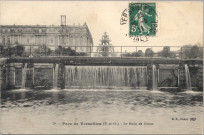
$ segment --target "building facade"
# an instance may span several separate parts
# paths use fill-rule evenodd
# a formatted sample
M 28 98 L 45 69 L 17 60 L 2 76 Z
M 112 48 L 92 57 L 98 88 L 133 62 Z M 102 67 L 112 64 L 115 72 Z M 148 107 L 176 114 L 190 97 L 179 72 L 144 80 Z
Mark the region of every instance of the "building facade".
M 1 25 L 0 28 L 0 45 L 9 46 L 15 45 L 17 44 L 22 45 L 26 47 L 32 47 L 36 46 L 45 45 L 51 48 L 52 49 L 56 48 L 59 46 L 70 47 L 78 52 L 89 52 L 92 50 L 93 44 L 92 36 L 86 23 L 83 24 L 85 25 L 76 25 L 78 26 L 72 25 L 74 26 L 66 25 Z

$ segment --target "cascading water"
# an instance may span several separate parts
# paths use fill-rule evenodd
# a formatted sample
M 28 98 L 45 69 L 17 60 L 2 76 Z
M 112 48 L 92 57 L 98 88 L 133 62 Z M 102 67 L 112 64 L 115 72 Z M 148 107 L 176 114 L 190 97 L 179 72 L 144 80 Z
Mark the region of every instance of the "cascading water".
M 24 89 L 25 89 L 26 78 L 27 68 L 27 63 L 25 63 L 24 67 L 22 69 L 22 83 L 21 88 Z
M 146 87 L 147 83 L 147 67 L 143 66 L 127 66 L 123 67 L 115 66 L 66 66 L 65 87 L 73 87 L 78 86 L 76 87 L 84 88 L 88 87 L 91 88 L 118 87 L 132 87 L 136 88 L 141 87 Z
M 57 89 L 58 87 L 57 88 L 58 82 L 58 72 L 59 64 L 56 64 L 53 72 L 53 89 Z
M 152 81 L 152 89 L 154 90 L 158 90 L 158 81 L 157 70 L 155 65 L 152 66 L 153 77 L 151 78 L 153 78 Z
M 189 69 L 187 64 L 185 64 L 185 70 L 186 82 L 187 90 L 192 90 L 191 83 L 191 79 Z

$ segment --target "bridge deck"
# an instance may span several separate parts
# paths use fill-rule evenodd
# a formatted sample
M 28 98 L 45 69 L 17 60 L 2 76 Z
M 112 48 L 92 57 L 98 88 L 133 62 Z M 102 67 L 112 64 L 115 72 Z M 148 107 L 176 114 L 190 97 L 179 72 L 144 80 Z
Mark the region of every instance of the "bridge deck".
M 18 58 L 8 58 L 8 62 L 17 63 L 61 63 L 69 65 L 110 65 L 138 65 L 154 64 L 177 64 L 181 63 L 190 64 L 202 64 L 203 62 L 203 60 L 197 59 L 180 59 L 162 58 L 127 58 L 109 57 L 35 57 L 31 58 L 25 57 L 20 57 Z

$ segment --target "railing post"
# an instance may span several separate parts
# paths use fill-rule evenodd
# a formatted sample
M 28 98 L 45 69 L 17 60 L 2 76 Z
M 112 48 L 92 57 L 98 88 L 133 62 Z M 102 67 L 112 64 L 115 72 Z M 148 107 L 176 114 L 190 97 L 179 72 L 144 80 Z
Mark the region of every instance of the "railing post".
M 91 56 L 91 45 L 90 47 L 90 58 Z
M 121 47 L 121 59 L 122 57 L 122 45 Z
M 75 44 L 75 53 L 76 51 L 75 56 L 77 56 L 77 48 Z
M 181 49 L 181 54 L 180 59 L 184 58 L 182 57 L 183 53 L 182 50 L 182 46 Z
M 47 53 L 48 49 L 45 45 L 45 56 L 47 56 Z
M 30 57 L 31 55 L 31 45 L 30 47 Z
M 136 47 L 136 55 L 137 53 L 137 45 Z M 137 55 L 136 56 L 137 58 Z

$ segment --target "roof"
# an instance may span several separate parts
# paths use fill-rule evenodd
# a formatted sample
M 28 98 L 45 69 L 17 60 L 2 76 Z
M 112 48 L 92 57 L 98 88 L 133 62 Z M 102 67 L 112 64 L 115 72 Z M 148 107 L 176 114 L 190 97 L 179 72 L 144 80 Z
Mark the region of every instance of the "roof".
M 22 34 L 47 34 L 51 33 L 56 34 L 60 33 L 65 34 L 86 34 L 89 38 L 92 44 L 93 44 L 93 41 L 92 36 L 88 27 L 86 23 L 83 24 L 85 25 L 67 25 L 63 26 L 59 25 L 14 25 L 0 25 L 0 35 L 5 34 L 17 34 L 21 33 Z

